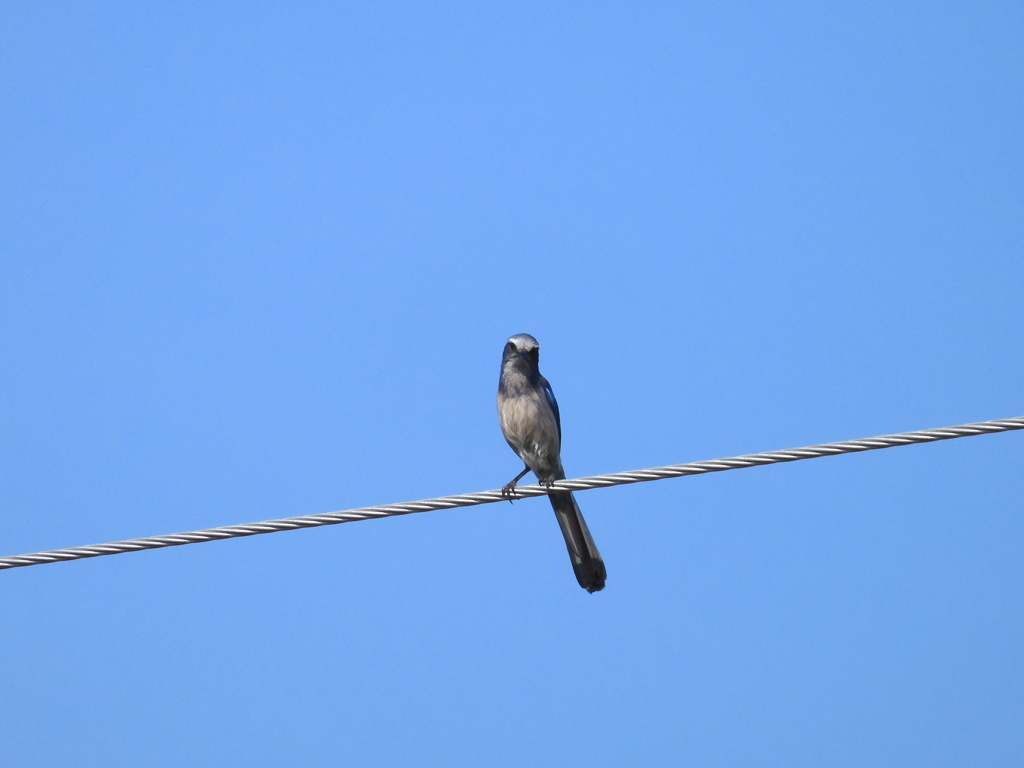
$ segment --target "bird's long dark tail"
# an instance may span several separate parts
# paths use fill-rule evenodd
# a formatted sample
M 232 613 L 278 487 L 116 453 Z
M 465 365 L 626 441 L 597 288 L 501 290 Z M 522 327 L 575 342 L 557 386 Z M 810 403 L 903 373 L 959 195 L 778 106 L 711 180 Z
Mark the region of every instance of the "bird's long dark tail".
M 576 577 L 581 587 L 591 593 L 604 589 L 606 578 L 606 567 L 572 493 L 566 492 L 548 495 L 564 537 Z M 564 479 L 564 472 L 559 471 L 554 479 Z

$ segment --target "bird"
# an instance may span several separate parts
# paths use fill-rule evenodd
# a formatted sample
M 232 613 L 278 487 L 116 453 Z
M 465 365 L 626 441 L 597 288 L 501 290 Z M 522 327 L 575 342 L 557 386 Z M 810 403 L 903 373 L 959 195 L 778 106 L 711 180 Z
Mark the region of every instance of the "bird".
M 561 461 L 561 430 L 559 408 L 550 384 L 539 372 L 539 343 L 531 334 L 520 333 L 509 337 L 503 351 L 497 398 L 500 427 L 507 443 L 525 464 L 524 470 L 502 488 L 502 493 L 511 500 L 515 497 L 515 485 L 528 471 L 533 471 L 541 484 L 550 487 L 555 481 L 564 479 L 565 475 Z M 562 532 L 577 580 L 582 588 L 591 593 L 603 590 L 606 579 L 606 568 L 572 492 L 557 492 L 548 496 Z

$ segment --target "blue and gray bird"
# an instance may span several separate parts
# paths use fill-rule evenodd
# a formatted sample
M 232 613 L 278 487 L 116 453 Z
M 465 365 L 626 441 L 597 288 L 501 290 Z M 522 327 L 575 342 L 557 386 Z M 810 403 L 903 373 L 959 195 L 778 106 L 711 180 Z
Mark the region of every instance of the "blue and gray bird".
M 554 481 L 564 479 L 565 475 L 560 459 L 561 435 L 559 409 L 550 384 L 539 372 L 539 343 L 530 334 L 518 334 L 509 338 L 503 353 L 497 400 L 501 429 L 508 444 L 525 463 L 525 469 L 504 487 L 503 492 L 510 498 L 514 497 L 516 483 L 529 471 L 533 471 L 541 484 L 550 486 Z M 576 577 L 581 587 L 592 593 L 604 589 L 606 577 L 605 566 L 572 493 L 550 493 L 549 498 L 564 537 Z

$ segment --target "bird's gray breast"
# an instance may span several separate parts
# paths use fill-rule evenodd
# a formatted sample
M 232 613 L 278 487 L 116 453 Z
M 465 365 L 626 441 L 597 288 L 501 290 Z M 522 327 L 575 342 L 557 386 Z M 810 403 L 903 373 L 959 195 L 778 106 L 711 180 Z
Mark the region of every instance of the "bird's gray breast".
M 501 429 L 509 445 L 540 478 L 550 477 L 559 466 L 560 441 L 555 416 L 542 391 L 531 387 L 517 391 L 513 390 L 498 393 L 498 406 Z

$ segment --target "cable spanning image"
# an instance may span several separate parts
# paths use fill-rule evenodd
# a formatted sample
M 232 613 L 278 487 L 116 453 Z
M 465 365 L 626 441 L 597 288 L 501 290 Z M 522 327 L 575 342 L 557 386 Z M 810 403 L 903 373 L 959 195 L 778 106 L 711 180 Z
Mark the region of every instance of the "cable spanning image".
M 907 432 L 701 461 L 554 481 L 549 485 L 535 484 L 515 487 L 516 497 L 532 497 L 716 472 L 979 435 L 1024 429 L 1024 416 Z M 495 489 L 485 491 L 317 514 L 284 518 L 97 544 L 0 557 L 0 569 L 6 569 L 255 535 L 437 510 L 500 502 L 508 499 L 507 490 Z

